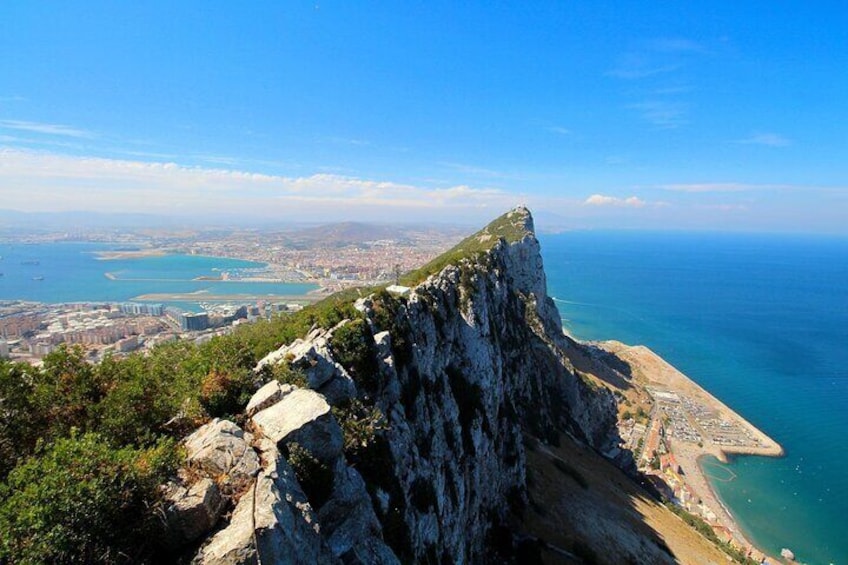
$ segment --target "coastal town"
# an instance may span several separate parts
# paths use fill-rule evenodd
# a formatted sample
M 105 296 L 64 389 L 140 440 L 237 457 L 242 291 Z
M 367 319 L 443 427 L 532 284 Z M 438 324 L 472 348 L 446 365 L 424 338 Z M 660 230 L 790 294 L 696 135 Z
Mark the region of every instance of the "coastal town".
M 688 521 L 693 523 L 703 533 L 758 563 L 776 563 L 756 547 L 739 528 L 730 512 L 717 496 L 706 477 L 704 457 L 714 457 L 717 464 L 726 463 L 731 454 L 746 454 L 776 457 L 784 454 L 781 446 L 646 347 L 625 345 L 619 342 L 611 341 L 592 344 L 595 358 L 609 370 L 608 356 L 614 356 L 618 363 L 615 367 L 627 367 L 628 375 L 615 368 L 618 377 L 633 386 L 626 395 L 618 390 L 621 411 L 618 426 L 622 449 L 632 453 L 635 465 L 641 476 Z M 786 548 L 782 556 L 786 562 L 793 562 L 791 549 Z M 635 415 L 629 408 L 639 404 Z
M 93 362 L 107 354 L 123 355 L 175 339 L 205 340 L 228 332 L 241 323 L 299 309 L 331 293 L 353 285 L 368 286 L 390 283 L 398 274 L 420 266 L 452 245 L 463 232 L 457 228 L 390 227 L 348 223 L 327 227 L 280 230 L 172 230 L 53 232 L 16 233 L 5 236 L 2 240 L 20 246 L 82 241 L 108 244 L 109 249 L 96 254 L 103 264 L 103 276 L 119 285 L 125 278 L 110 269 L 111 262 L 169 255 L 205 256 L 254 261 L 259 266 L 218 270 L 215 274 L 193 278 L 200 283 L 298 283 L 314 285 L 315 289 L 307 294 L 284 295 L 253 292 L 216 294 L 214 290 L 179 293 L 157 292 L 157 281 L 150 280 L 149 292 L 120 301 L 88 301 L 58 304 L 0 298 L 0 357 L 35 363 L 60 345 L 82 345 Z M 34 273 L 33 282 L 43 282 L 38 257 L 30 258 L 19 263 Z

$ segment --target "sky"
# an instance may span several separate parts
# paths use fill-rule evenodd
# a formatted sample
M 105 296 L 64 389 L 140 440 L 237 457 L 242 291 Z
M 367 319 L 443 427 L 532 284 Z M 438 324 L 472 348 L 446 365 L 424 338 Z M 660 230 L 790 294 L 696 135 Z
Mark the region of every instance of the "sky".
M 848 8 L 843 1 L 589 2 L 333 2 L 129 2 L 9 0 L 0 4 L 0 209 L 28 212 L 80 211 L 228 217 L 241 220 L 482 222 L 518 204 L 529 205 L 540 221 L 568 229 L 644 229 L 848 233 Z

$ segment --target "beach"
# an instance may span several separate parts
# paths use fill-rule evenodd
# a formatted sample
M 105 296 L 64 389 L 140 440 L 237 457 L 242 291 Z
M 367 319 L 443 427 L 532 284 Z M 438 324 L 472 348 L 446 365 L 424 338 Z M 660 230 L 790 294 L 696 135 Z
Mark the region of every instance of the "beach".
M 727 507 L 720 499 L 711 484 L 703 467 L 704 457 L 711 456 L 726 464 L 732 455 L 751 455 L 778 457 L 785 453 L 778 443 L 658 355 L 645 346 L 630 346 L 617 341 L 589 342 L 589 347 L 596 347 L 623 362 L 631 374 L 626 377 L 630 384 L 643 389 L 653 399 L 654 408 L 651 412 L 651 423 L 661 418 L 671 431 L 664 431 L 662 439 L 668 447 L 678 469 L 654 474 L 674 485 L 677 479 L 683 482 L 693 503 L 690 511 L 703 517 L 724 540 L 732 538 L 732 542 L 757 560 L 769 554 L 748 539 Z M 681 427 L 691 427 L 701 434 L 698 440 L 675 437 L 675 417 L 681 419 Z M 724 445 L 716 443 L 718 437 L 728 436 L 728 430 L 732 431 L 740 445 Z M 659 439 L 650 437 L 656 426 L 646 426 L 646 445 L 658 445 Z M 715 432 L 705 423 L 722 422 L 721 432 Z M 713 477 L 713 480 L 731 480 L 736 477 L 726 468 L 728 478 Z

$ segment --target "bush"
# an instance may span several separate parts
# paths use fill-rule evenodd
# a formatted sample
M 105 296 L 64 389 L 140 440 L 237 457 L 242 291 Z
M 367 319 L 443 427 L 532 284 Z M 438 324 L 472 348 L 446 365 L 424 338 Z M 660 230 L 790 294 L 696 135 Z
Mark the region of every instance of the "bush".
M 376 360 L 376 350 L 372 334 L 368 325 L 363 319 L 357 318 L 339 328 L 334 331 L 331 342 L 334 357 L 348 372 L 356 383 L 369 393 L 375 393 L 379 386 L 379 370 Z
M 32 398 L 31 367 L 26 364 L 0 360 L 0 411 L 0 479 L 1 481 L 14 466 L 21 453 L 29 453 L 34 447 L 44 422 L 35 411 Z
M 287 446 L 287 460 L 294 471 L 295 475 L 309 502 L 316 511 L 322 507 L 332 493 L 334 482 L 334 476 L 331 468 L 325 463 L 320 461 L 306 448 L 296 443 L 292 443 Z
M 308 388 L 308 381 L 306 375 L 302 370 L 293 368 L 288 360 L 285 360 L 270 367 L 270 376 L 282 384 L 287 384 L 302 388 Z
M 0 562 L 45 563 L 139 562 L 151 554 L 150 540 L 157 523 L 153 518 L 150 504 L 157 499 L 157 486 L 173 473 L 179 461 L 173 440 L 163 440 L 151 449 L 139 450 L 130 448 L 114 449 L 98 435 L 92 433 L 79 435 L 73 430 L 70 437 L 59 440 L 13 470 L 0 491 Z
M 71 428 L 92 429 L 92 408 L 105 394 L 104 385 L 97 371 L 86 361 L 84 350 L 78 346 L 69 348 L 64 345 L 44 357 L 42 369 L 33 375 L 34 384 L 32 400 L 35 409 L 46 425 L 48 438 L 53 439 L 66 435 Z
M 342 429 L 344 440 L 344 452 L 350 461 L 355 464 L 365 458 L 369 449 L 376 441 L 377 435 L 386 429 L 386 420 L 379 408 L 375 406 L 366 406 L 361 400 L 355 399 L 345 405 L 331 408 Z

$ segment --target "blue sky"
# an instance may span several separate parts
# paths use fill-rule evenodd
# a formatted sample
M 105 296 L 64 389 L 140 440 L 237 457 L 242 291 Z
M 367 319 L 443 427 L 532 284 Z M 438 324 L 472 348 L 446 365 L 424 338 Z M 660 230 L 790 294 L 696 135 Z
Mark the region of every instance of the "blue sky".
M 483 221 L 518 203 L 528 203 L 540 219 L 573 228 L 622 228 L 848 232 L 848 9 L 843 2 L 537 2 L 316 2 L 3 2 L 0 10 L 0 208 L 28 211 L 81 210 L 167 214 L 229 214 L 240 218 Z

